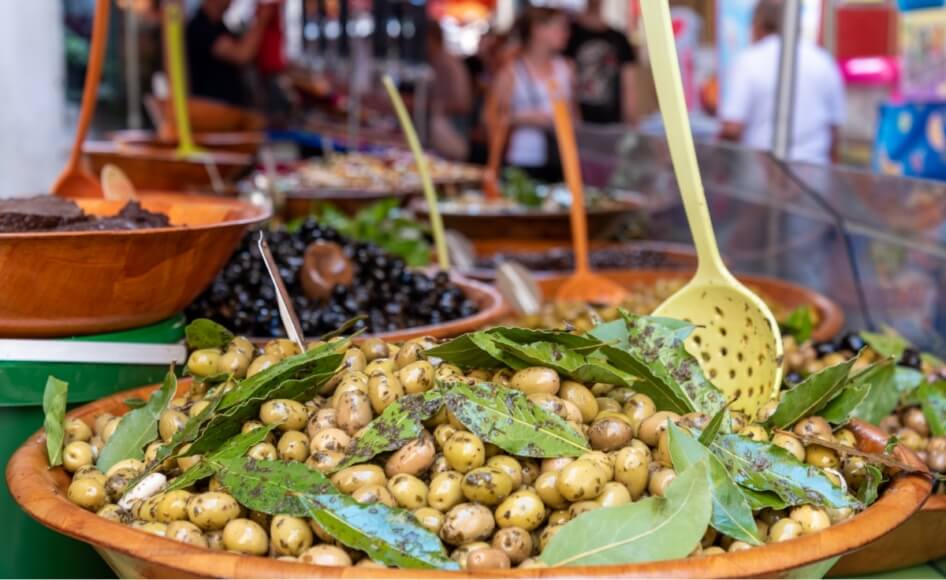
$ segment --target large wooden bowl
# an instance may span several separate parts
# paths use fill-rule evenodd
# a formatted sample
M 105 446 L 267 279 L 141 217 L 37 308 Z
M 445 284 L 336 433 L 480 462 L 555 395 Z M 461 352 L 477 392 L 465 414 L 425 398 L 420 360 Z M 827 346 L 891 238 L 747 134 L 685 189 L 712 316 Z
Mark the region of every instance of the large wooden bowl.
M 252 110 L 234 106 L 217 100 L 193 96 L 189 96 L 187 100 L 188 113 L 191 129 L 195 133 L 239 132 L 246 131 L 262 131 L 266 125 L 266 118 L 261 114 Z M 154 115 L 154 121 L 162 138 L 169 139 L 176 138 L 177 131 L 174 113 L 174 108 L 169 100 L 155 98 L 149 95 L 148 99 L 153 105 L 151 109 Z
M 11 458 L 6 471 L 7 482 L 14 500 L 32 517 L 49 528 L 92 545 L 120 577 L 135 578 L 230 577 L 239 578 L 473 578 L 472 573 L 385 569 L 322 567 L 198 548 L 156 536 L 103 519 L 72 504 L 64 495 L 70 478 L 62 468 L 48 469 L 44 436 L 41 430 L 33 435 Z M 665 561 L 634 565 L 552 568 L 479 572 L 474 577 L 555 578 L 632 578 L 655 577 L 707 578 L 784 577 L 794 573 L 798 577 L 818 577 L 842 555 L 857 550 L 901 525 L 923 504 L 932 489 L 930 479 L 922 474 L 896 475 L 877 503 L 860 514 L 823 532 L 749 550 L 708 557 Z M 120 393 L 77 409 L 68 415 L 90 421 L 103 411 L 118 415 L 127 411 L 124 401 L 132 397 L 146 397 L 154 386 Z M 853 427 L 860 445 L 869 446 L 885 435 L 874 427 L 859 422 Z M 922 469 L 922 463 L 908 450 L 899 446 L 895 453 L 904 461 Z M 181 380 L 181 389 L 186 389 L 189 383 Z
M 872 543 L 862 550 L 844 557 L 838 563 L 830 572 L 829 576 L 861 576 L 905 568 L 946 557 L 946 494 L 939 493 L 931 496 L 923 506 L 913 517 L 887 535 Z
M 193 137 L 197 145 L 211 151 L 220 151 L 255 156 L 267 137 L 263 131 L 240 131 L 233 132 L 196 133 Z M 123 146 L 141 147 L 161 149 L 174 149 L 178 143 L 175 138 L 165 138 L 151 131 L 141 130 L 121 130 L 108 134 L 111 140 Z
M 788 312 L 805 304 L 814 307 L 818 315 L 818 324 L 811 335 L 814 340 L 828 340 L 834 338 L 844 326 L 844 314 L 839 305 L 826 296 L 809 289 L 786 281 L 768 277 L 740 275 L 736 277 L 746 285 L 763 293 L 765 297 Z M 630 290 L 651 287 L 661 280 L 679 280 L 686 281 L 694 274 L 685 270 L 613 270 L 597 272 Z M 537 280 L 544 297 L 553 297 L 558 289 L 567 279 L 568 274 L 558 274 Z
M 116 231 L 15 233 L 0 235 L 0 337 L 50 337 L 95 334 L 144 326 L 166 318 L 180 311 L 208 286 L 236 247 L 249 226 L 268 218 L 268 211 L 238 200 L 194 195 L 146 193 L 141 196 L 143 208 L 166 213 L 177 227 Z M 99 199 L 76 200 L 87 212 L 102 215 L 114 215 L 124 203 Z
M 527 209 L 492 209 L 464 210 L 441 206 L 440 212 L 445 227 L 459 232 L 472 240 L 488 238 L 563 240 L 571 240 L 570 218 L 568 210 L 546 211 Z M 590 239 L 603 239 L 615 234 L 623 223 L 629 219 L 646 211 L 646 201 L 629 198 L 625 201 L 606 208 L 587 209 L 587 228 Z M 426 201 L 418 199 L 409 206 L 421 221 L 429 220 Z
M 173 149 L 151 146 L 125 145 L 115 142 L 86 142 L 83 146 L 83 153 L 94 175 L 99 175 L 105 164 L 113 164 L 123 171 L 139 190 L 184 191 L 211 191 L 214 184 L 211 165 L 215 168 L 224 184 L 231 184 L 253 167 L 255 157 L 251 155 L 219 151 L 207 151 L 200 159 L 180 158 Z
M 609 242 L 597 240 L 589 242 L 591 251 L 600 250 L 626 250 L 630 252 L 651 252 L 661 255 L 669 267 L 691 270 L 695 268 L 697 261 L 695 252 L 691 246 L 676 243 L 649 241 L 631 242 Z M 472 241 L 477 258 L 490 258 L 498 254 L 543 253 L 556 249 L 572 250 L 570 241 L 556 240 L 483 239 Z M 463 274 L 471 278 L 490 282 L 496 279 L 496 270 L 492 268 L 475 267 L 461 270 Z M 569 273 L 559 270 L 530 270 L 537 279 Z M 608 271 L 604 267 L 595 270 Z

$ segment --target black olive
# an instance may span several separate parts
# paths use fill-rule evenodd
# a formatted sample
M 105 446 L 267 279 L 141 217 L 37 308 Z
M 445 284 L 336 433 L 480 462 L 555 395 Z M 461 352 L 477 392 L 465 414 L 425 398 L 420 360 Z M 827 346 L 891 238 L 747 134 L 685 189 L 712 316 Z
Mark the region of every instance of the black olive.
M 803 379 L 802 375 L 796 371 L 792 371 L 785 375 L 783 380 L 786 386 L 793 386 L 801 382 Z
M 814 344 L 814 348 L 818 356 L 821 357 L 837 352 L 838 346 L 830 341 L 825 341 L 823 342 L 818 342 Z
M 920 352 L 912 348 L 906 348 L 903 353 L 898 364 L 907 367 L 919 370 L 922 365 L 922 361 Z
M 866 344 L 862 337 L 857 332 L 849 332 L 840 340 L 839 344 L 842 349 L 856 353 L 860 351 Z

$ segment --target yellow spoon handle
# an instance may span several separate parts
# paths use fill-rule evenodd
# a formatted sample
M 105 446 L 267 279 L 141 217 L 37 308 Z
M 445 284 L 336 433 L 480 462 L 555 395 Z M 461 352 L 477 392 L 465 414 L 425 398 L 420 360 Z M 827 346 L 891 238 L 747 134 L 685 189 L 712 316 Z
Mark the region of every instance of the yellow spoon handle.
M 177 154 L 182 157 L 191 156 L 200 152 L 196 146 L 192 136 L 186 96 L 187 95 L 184 60 L 182 13 L 181 5 L 176 1 L 165 1 L 164 13 L 165 39 L 167 65 L 172 101 L 177 128 L 178 140 Z
M 670 152 L 688 221 L 699 259 L 699 273 L 709 275 L 717 274 L 724 276 L 728 273 L 720 257 L 704 192 L 691 131 L 678 61 L 668 0 L 642 0 L 641 5 L 649 54 L 660 108 L 665 127 Z

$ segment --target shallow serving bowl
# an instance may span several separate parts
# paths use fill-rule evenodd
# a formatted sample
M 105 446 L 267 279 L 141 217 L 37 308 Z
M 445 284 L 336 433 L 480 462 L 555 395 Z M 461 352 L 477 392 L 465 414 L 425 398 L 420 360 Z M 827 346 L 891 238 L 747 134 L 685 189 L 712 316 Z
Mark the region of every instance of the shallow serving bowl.
M 779 279 L 761 276 L 737 275 L 740 281 L 751 288 L 760 292 L 779 309 L 789 312 L 803 305 L 813 306 L 818 316 L 818 322 L 811 335 L 814 340 L 828 340 L 836 336 L 844 326 L 844 315 L 840 306 L 828 297 L 807 288 Z M 652 287 L 661 280 L 679 280 L 686 281 L 692 277 L 692 273 L 685 270 L 645 270 L 603 270 L 596 273 L 612 280 L 630 290 Z M 546 276 L 537 280 L 539 286 L 544 296 L 549 297 L 554 296 L 557 290 L 565 281 L 569 273 Z
M 123 330 L 151 324 L 179 312 L 208 286 L 237 246 L 248 227 L 269 217 L 269 211 L 239 200 L 204 196 L 146 192 L 140 195 L 144 209 L 168 214 L 174 227 L 121 231 L 48 232 L 0 234 L 0 336 L 37 338 L 91 334 Z M 84 199 L 76 201 L 90 214 L 109 215 L 116 214 L 125 203 L 100 199 Z
M 193 136 L 195 143 L 199 146 L 212 151 L 220 151 L 254 156 L 265 141 L 265 133 L 261 131 L 231 131 L 229 132 L 220 132 L 198 133 Z M 109 134 L 109 138 L 116 143 L 126 146 L 142 146 L 163 149 L 174 149 L 177 145 L 176 138 L 165 138 L 152 131 L 140 130 L 121 130 Z
M 31 516 L 47 527 L 92 545 L 120 576 L 152 578 L 208 577 L 273 578 L 428 578 L 443 577 L 472 578 L 474 573 L 411 570 L 322 567 L 198 548 L 162 538 L 103 519 L 72 504 L 64 495 L 70 478 L 62 468 L 48 469 L 44 436 L 41 430 L 35 434 L 17 451 L 8 464 L 6 478 L 15 501 Z M 903 523 L 923 504 L 930 492 L 931 480 L 923 474 L 897 475 L 876 503 L 860 514 L 823 532 L 749 550 L 707 557 L 617 566 L 573 567 L 477 572 L 476 577 L 632 578 L 655 577 L 725 578 L 730 577 L 819 577 L 842 555 L 858 549 L 884 535 Z M 75 410 L 68 415 L 89 421 L 102 411 L 120 415 L 128 410 L 123 401 L 133 397 L 147 397 L 154 386 L 119 393 Z M 879 429 L 862 423 L 852 426 L 863 449 L 887 440 Z M 918 467 L 923 466 L 912 453 L 901 447 L 896 452 L 900 459 Z M 186 389 L 190 382 L 183 380 L 180 389 Z
M 137 189 L 144 190 L 180 191 L 194 190 L 199 191 L 212 191 L 216 185 L 230 185 L 253 167 L 254 159 L 253 155 L 223 151 L 207 151 L 198 158 L 183 158 L 178 156 L 174 149 L 161 146 L 126 144 L 115 142 L 86 142 L 83 146 L 83 153 L 93 174 L 100 175 L 102 168 L 107 164 L 115 165 L 125 173 Z M 219 184 L 215 184 L 214 171 L 219 178 Z

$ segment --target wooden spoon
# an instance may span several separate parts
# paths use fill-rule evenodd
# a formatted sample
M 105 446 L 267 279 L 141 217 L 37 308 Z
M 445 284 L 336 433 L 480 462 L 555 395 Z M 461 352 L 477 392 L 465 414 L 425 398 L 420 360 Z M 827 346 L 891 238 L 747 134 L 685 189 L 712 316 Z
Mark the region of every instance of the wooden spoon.
M 732 400 L 732 408 L 754 416 L 763 405 L 777 395 L 781 384 L 783 347 L 776 319 L 763 301 L 735 279 L 725 266 L 719 253 L 701 180 L 686 107 L 667 0 L 648 0 L 641 3 L 649 53 L 655 78 L 658 98 L 666 130 L 670 152 L 698 257 L 698 268 L 695 276 L 688 284 L 668 299 L 655 311 L 656 315 L 686 320 L 698 327 L 687 340 L 687 348 L 699 361 L 708 378 Z
M 308 246 L 304 254 L 304 261 L 299 273 L 300 280 L 306 294 L 310 299 L 321 300 L 329 297 L 336 284 L 347 286 L 351 284 L 353 279 L 353 266 L 339 245 L 333 242 L 315 241 Z
M 179 157 L 193 157 L 205 152 L 195 144 L 191 129 L 187 98 L 188 93 L 184 59 L 183 16 L 183 9 L 177 0 L 165 0 L 163 12 L 164 34 L 166 64 L 175 119 L 177 127 L 178 145 L 176 152 Z
M 126 174 L 118 167 L 108 162 L 102 169 L 100 175 L 101 186 L 103 191 L 104 198 L 109 200 L 128 201 L 138 200 L 136 189 L 133 184 Z
M 586 210 L 584 201 L 583 184 L 571 116 L 567 106 L 559 97 L 555 87 L 550 86 L 549 90 L 553 97 L 553 108 L 555 129 L 566 181 L 572 194 L 570 213 L 572 240 L 576 266 L 575 271 L 560 287 L 556 293 L 556 300 L 564 302 L 586 302 L 596 304 L 618 305 L 625 299 L 627 292 L 623 287 L 606 278 L 592 273 L 589 266 Z
M 107 44 L 110 0 L 96 0 L 91 42 L 80 112 L 74 143 L 66 166 L 53 185 L 50 191 L 55 195 L 70 198 L 85 198 L 102 197 L 103 193 L 99 182 L 80 165 L 82 148 L 95 110 L 99 83 Z

